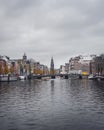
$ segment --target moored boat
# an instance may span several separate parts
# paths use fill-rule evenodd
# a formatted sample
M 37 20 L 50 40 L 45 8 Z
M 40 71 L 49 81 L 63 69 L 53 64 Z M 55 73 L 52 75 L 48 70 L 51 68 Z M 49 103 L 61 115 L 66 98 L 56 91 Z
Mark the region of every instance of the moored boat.
M 94 75 L 92 74 L 88 76 L 88 79 L 95 80 L 104 80 L 104 76 L 100 75 Z
M 89 81 L 90 80 L 96 80 L 97 78 L 95 75 L 91 74 L 88 76 Z
M 100 75 L 98 75 L 96 76 L 97 80 L 104 80 L 104 76 Z
M 17 81 L 18 77 L 17 76 L 7 75 L 0 75 L 0 82 L 8 82 L 13 81 Z
M 21 75 L 17 77 L 19 78 L 17 79 L 22 80 L 26 80 L 26 76 L 22 75 Z

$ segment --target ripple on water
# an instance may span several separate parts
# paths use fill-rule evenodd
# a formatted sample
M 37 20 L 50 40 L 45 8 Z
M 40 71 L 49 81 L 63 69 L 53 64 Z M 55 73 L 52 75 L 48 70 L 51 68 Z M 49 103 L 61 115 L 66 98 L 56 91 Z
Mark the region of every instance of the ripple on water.
M 103 130 L 104 128 L 104 88 L 102 85 L 102 81 L 97 82 L 85 80 L 71 80 L 59 79 L 55 79 L 53 80 L 44 81 L 38 80 L 25 81 L 21 82 L 21 81 L 10 83 L 6 83 L 0 84 L 0 130 L 53 130 L 87 130 Z

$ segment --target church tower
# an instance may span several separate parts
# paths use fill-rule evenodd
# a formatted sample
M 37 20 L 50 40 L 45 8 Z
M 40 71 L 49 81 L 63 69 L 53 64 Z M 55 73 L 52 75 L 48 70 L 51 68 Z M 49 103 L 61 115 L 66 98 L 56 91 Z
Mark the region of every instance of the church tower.
M 27 61 L 27 57 L 25 53 L 24 52 L 23 58 L 23 62 L 26 62 Z
M 50 66 L 50 74 L 54 74 L 54 61 L 52 56 Z

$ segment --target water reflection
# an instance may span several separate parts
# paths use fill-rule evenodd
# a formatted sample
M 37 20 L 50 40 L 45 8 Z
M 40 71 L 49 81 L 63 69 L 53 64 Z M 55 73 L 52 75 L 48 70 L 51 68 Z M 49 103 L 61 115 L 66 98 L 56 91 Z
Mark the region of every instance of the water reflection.
M 35 130 L 70 130 L 103 130 L 104 128 L 104 86 L 103 88 L 104 81 L 89 81 L 85 79 L 81 80 L 58 79 L 57 79 L 45 81 L 41 80 L 30 80 L 6 83 L 1 83 L 0 86 L 0 130 Z
M 52 80 L 50 81 L 51 85 L 51 94 L 54 95 L 54 80 Z

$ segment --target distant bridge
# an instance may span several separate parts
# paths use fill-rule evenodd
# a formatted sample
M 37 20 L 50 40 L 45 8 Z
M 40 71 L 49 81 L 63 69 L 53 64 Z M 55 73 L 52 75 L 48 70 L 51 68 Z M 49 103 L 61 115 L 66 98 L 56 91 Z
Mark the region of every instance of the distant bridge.
M 51 79 L 55 79 L 57 76 L 62 77 L 66 79 L 67 79 L 72 76 L 72 74 L 47 74 L 45 75 L 33 75 L 33 78 L 36 79 L 41 79 L 43 77 L 50 77 Z M 73 73 L 73 77 L 77 76 L 76 77 L 82 78 L 80 74 L 74 74 Z

